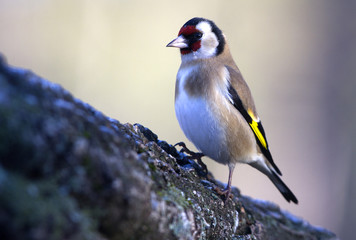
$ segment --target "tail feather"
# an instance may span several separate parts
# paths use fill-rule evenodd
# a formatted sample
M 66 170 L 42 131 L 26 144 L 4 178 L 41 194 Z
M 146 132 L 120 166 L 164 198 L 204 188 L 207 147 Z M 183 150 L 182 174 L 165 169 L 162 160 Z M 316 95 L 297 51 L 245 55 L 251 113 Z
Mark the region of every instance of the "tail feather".
M 298 200 L 293 193 L 281 179 L 275 172 L 272 172 L 272 174 L 267 175 L 269 178 L 278 189 L 284 197 L 288 202 L 292 201 L 293 203 L 298 204 Z
M 270 169 L 264 162 L 260 161 L 255 161 L 257 162 L 250 163 L 251 166 L 257 169 L 263 173 L 270 179 L 280 192 L 283 196 L 288 202 L 292 201 L 293 203 L 298 204 L 298 200 L 297 199 L 293 193 L 281 179 L 275 171 Z

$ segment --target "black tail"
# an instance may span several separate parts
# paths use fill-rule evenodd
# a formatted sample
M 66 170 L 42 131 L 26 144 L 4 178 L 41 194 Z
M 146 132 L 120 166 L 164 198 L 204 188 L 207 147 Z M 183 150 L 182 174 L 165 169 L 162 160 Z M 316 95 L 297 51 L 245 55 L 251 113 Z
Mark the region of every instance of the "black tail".
M 261 161 L 256 161 L 248 164 L 257 169 L 266 175 L 273 183 L 281 193 L 288 202 L 292 201 L 293 203 L 298 204 L 298 201 L 294 194 L 292 192 L 276 173 L 272 170 L 264 163 Z
M 272 174 L 269 174 L 267 175 L 269 178 L 278 189 L 284 197 L 288 202 L 292 201 L 293 203 L 298 204 L 298 200 L 297 199 L 290 189 L 287 186 L 281 179 L 277 174 L 272 171 Z

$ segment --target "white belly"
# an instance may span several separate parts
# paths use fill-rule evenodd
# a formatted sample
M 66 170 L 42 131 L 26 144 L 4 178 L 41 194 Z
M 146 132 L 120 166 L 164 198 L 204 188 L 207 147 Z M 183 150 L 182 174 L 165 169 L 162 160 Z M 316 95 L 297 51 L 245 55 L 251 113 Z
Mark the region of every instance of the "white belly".
M 212 107 L 206 102 L 204 98 L 189 98 L 185 92 L 181 91 L 175 103 L 175 109 L 177 118 L 182 129 L 187 138 L 203 153 L 207 156 L 223 164 L 227 164 L 229 160 L 229 156 L 227 148 L 225 130 L 221 126 L 218 119 L 212 114 Z

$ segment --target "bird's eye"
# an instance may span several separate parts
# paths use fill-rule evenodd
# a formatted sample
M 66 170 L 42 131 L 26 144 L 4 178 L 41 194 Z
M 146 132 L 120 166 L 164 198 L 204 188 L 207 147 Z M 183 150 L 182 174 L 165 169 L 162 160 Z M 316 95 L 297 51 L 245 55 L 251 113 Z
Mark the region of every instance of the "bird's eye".
M 194 37 L 195 39 L 199 39 L 204 35 L 200 32 L 197 32 L 195 34 L 194 32 Z

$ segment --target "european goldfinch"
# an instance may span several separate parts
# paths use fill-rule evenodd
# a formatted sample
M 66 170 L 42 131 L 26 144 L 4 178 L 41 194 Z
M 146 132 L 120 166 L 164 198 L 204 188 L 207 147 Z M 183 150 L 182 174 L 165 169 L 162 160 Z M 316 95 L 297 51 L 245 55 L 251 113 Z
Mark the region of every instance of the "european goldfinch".
M 193 18 L 184 24 L 177 37 L 166 46 L 180 48 L 182 62 L 177 74 L 175 90 L 175 112 L 181 128 L 188 139 L 205 155 L 222 164 L 228 165 L 229 169 L 228 183 L 224 193 L 228 200 L 231 190 L 231 180 L 236 163 L 246 163 L 264 173 L 273 183 L 288 202 L 298 203 L 297 198 L 280 178 L 281 173 L 272 158 L 262 124 L 258 116 L 252 95 L 249 89 L 232 57 L 224 35 L 212 20 L 201 18 Z

